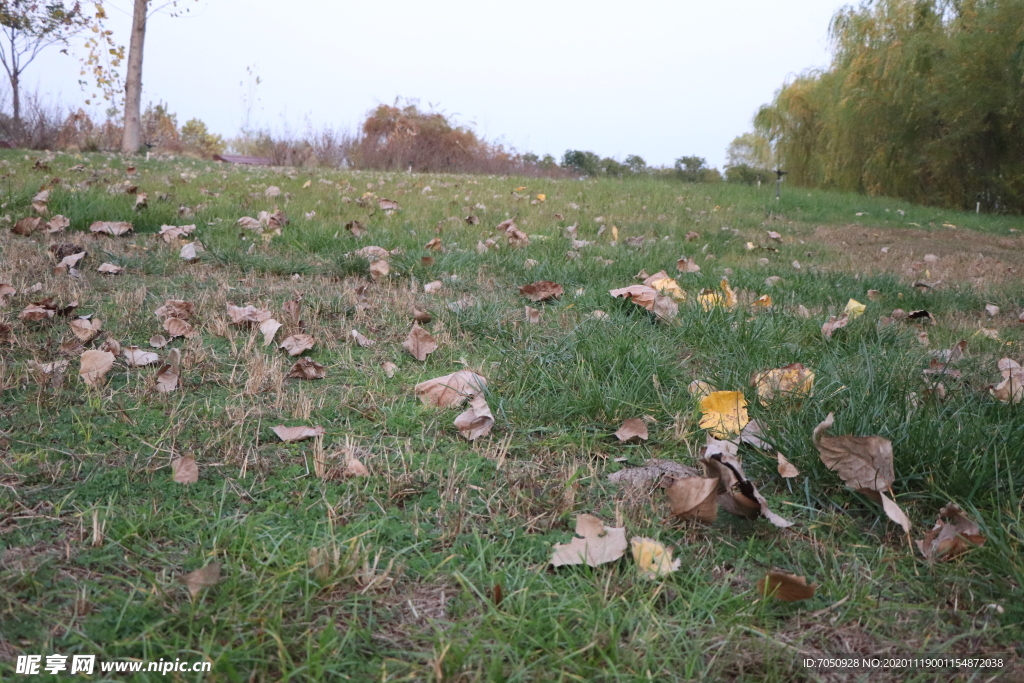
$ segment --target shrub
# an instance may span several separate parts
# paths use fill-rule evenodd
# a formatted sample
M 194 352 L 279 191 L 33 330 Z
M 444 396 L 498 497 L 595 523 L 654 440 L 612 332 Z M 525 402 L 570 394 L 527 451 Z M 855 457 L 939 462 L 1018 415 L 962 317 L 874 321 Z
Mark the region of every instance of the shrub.
M 197 118 L 192 118 L 181 128 L 180 135 L 181 144 L 187 149 L 207 157 L 223 153 L 226 148 L 225 142 L 221 136 L 209 132 L 205 123 Z

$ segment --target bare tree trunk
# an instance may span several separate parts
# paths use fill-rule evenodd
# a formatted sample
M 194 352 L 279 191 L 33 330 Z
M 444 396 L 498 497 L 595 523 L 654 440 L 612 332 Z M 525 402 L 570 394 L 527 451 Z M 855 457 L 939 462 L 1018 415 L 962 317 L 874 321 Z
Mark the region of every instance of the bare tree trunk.
M 19 132 L 22 126 L 21 115 L 20 86 L 20 74 L 15 71 L 11 77 L 11 84 L 13 96 L 13 120 L 15 125 Z
M 134 9 L 128 60 L 125 96 L 124 130 L 121 147 L 122 154 L 136 154 L 142 142 L 141 119 L 142 71 L 148 4 L 148 0 L 134 0 Z

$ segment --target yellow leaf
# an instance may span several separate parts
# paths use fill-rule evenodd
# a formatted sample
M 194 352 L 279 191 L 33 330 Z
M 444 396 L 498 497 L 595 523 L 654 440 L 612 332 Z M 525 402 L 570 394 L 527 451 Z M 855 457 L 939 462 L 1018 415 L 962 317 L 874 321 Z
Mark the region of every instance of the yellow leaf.
M 858 317 L 864 313 L 866 309 L 865 305 L 851 298 L 848 302 L 844 310 L 850 319 Z
M 781 398 L 803 398 L 811 395 L 815 377 L 813 371 L 809 370 L 799 363 L 794 363 L 788 366 L 756 373 L 752 379 L 752 383 L 756 388 L 757 394 L 761 404 L 767 406 L 770 400 Z
M 617 227 L 613 225 L 611 229 L 612 231 L 612 241 L 618 242 L 618 231 Z
M 773 304 L 771 296 L 766 294 L 760 297 L 753 302 L 751 306 L 758 307 L 770 308 Z
M 542 202 L 546 201 L 546 194 L 536 194 L 536 199 L 541 202 Z
M 727 279 L 723 278 L 720 285 L 722 292 L 717 292 L 710 289 L 704 289 L 697 298 L 706 312 L 717 306 L 728 308 L 736 307 L 737 301 L 736 295 L 731 288 Z
M 643 283 L 659 292 L 669 296 L 675 300 L 681 302 L 686 300 L 686 293 L 681 289 L 676 280 L 667 276 L 664 271 L 661 271 L 646 279 Z
M 633 537 L 630 542 L 633 557 L 638 566 L 639 573 L 645 578 L 653 580 L 677 570 L 681 564 L 681 559 L 672 560 L 672 550 L 662 544 L 649 538 L 641 537 Z
M 741 433 L 749 420 L 746 408 L 747 404 L 741 391 L 717 391 L 702 397 L 700 401 L 700 409 L 703 414 L 699 426 L 710 431 L 716 438 L 727 438 Z

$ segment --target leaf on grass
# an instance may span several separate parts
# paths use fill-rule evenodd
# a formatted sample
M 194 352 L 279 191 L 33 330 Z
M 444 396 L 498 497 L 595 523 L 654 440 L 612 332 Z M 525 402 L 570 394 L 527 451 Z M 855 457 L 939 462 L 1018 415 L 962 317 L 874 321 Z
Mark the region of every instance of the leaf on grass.
M 540 320 L 540 311 L 529 306 L 525 306 L 524 313 L 524 318 L 527 323 L 532 324 L 539 324 Z
M 362 463 L 360 459 L 354 456 L 349 456 L 347 460 L 344 472 L 344 476 L 351 478 L 352 477 L 358 477 L 369 476 L 370 473 L 367 467 Z
M 443 245 L 442 241 L 439 237 L 435 237 L 430 240 L 424 245 L 424 249 L 430 251 L 443 251 Z
M 778 466 L 777 467 L 779 475 L 785 478 L 793 478 L 799 476 L 799 470 L 787 460 L 781 452 L 777 452 Z
M 191 320 L 195 313 L 195 307 L 194 303 L 181 300 L 166 300 L 164 304 L 155 311 L 155 314 L 159 320 L 164 320 L 168 318 L 177 318 L 183 320 Z
M 279 425 L 272 428 L 275 434 L 284 442 L 295 442 L 324 435 L 325 431 L 323 427 L 319 426 L 312 427 L 306 426 L 300 426 L 288 427 L 283 425 Z
M 324 367 L 310 358 L 303 357 L 293 364 L 287 377 L 292 378 L 309 380 L 320 379 L 326 377 L 326 371 Z
M 358 330 L 353 329 L 351 332 L 351 336 L 357 345 L 361 347 L 370 347 L 376 344 L 375 342 L 361 334 Z
M 199 473 L 197 464 L 194 458 L 188 456 L 182 457 L 174 458 L 171 463 L 173 481 L 180 484 L 191 484 L 197 482 Z
M 740 461 L 736 456 L 722 453 L 704 457 L 701 462 L 707 470 L 709 477 L 719 479 L 718 504 L 727 511 L 738 516 L 751 519 L 755 518 L 760 514 L 776 527 L 787 528 L 793 524 L 771 511 L 766 500 L 746 477 Z
M 180 375 L 180 363 L 181 353 L 179 349 L 175 348 L 169 352 L 166 362 L 159 369 L 156 376 L 156 390 L 161 393 L 170 393 L 177 389 Z
M 388 378 L 393 378 L 396 373 L 398 369 L 397 365 L 389 361 L 385 361 L 381 366 L 385 373 Z
M 273 318 L 268 318 L 260 323 L 259 330 L 263 335 L 264 341 L 264 346 L 269 346 L 274 340 L 277 333 L 282 326 L 282 324 Z
M 315 340 L 311 335 L 299 333 L 288 337 L 279 345 L 279 348 L 286 350 L 290 356 L 297 356 L 310 349 L 315 345 Z
M 369 267 L 369 273 L 372 279 L 376 281 L 388 275 L 390 271 L 390 266 L 387 260 L 380 259 L 371 263 Z
M 800 399 L 808 397 L 812 394 L 815 375 L 800 363 L 794 363 L 784 367 L 756 373 L 750 383 L 755 387 L 760 403 L 765 406 L 775 399 Z
M 133 230 L 133 224 L 129 222 L 96 221 L 90 225 L 90 232 L 97 233 L 108 234 L 114 236 L 121 236 Z
M 259 324 L 273 317 L 272 314 L 268 309 L 258 309 L 250 305 L 243 307 L 239 307 L 227 302 L 226 310 L 232 324 L 237 325 L 250 323 Z
M 659 459 L 647 459 L 643 466 L 623 469 L 608 476 L 609 482 L 618 484 L 623 483 L 633 485 L 656 481 L 660 487 L 667 488 L 671 483 L 666 479 L 681 479 L 689 477 L 701 477 L 700 473 L 695 469 L 674 461 Z
M 699 424 L 701 428 L 708 429 L 715 437 L 726 438 L 740 434 L 749 420 L 746 408 L 747 404 L 742 392 L 732 391 L 717 391 L 700 398 L 700 409 L 703 414 Z
M 301 308 L 301 297 L 296 294 L 296 297 L 285 302 L 282 307 L 284 313 L 287 321 L 294 325 L 298 325 L 300 322 Z
M 647 537 L 633 537 L 630 541 L 631 551 L 641 576 L 647 579 L 654 580 L 678 570 L 681 564 L 681 559 L 672 560 L 672 550 L 661 543 Z
M 0 307 L 3 307 L 7 305 L 6 299 L 9 297 L 13 297 L 17 293 L 17 289 L 8 283 L 0 283 Z
M 686 300 L 686 293 L 681 289 L 676 280 L 669 277 L 665 271 L 659 271 L 659 272 L 647 278 L 643 281 L 643 285 L 649 286 L 659 293 L 669 296 L 677 302 L 681 302 Z
M 863 304 L 851 298 L 845 307 L 844 311 L 844 315 L 850 319 L 854 319 L 862 315 L 866 310 L 866 305 Z
M 947 561 L 975 547 L 983 546 L 987 540 L 981 533 L 979 525 L 968 517 L 960 507 L 950 502 L 940 510 L 939 515 L 933 528 L 927 532 L 922 540 L 915 541 L 918 547 L 927 560 Z
M 822 325 L 821 330 L 823 334 L 827 339 L 831 339 L 835 331 L 845 327 L 849 321 L 849 316 L 845 313 L 841 316 L 831 315 L 827 321 Z
M 770 295 L 766 294 L 760 297 L 751 303 L 752 307 L 759 308 L 770 308 L 774 305 Z
M 205 250 L 200 242 L 194 241 L 182 245 L 179 252 L 180 258 L 190 262 L 199 259 L 199 254 Z
M 846 484 L 852 488 L 869 496 L 878 501 L 878 492 L 890 490 L 894 482 L 893 455 L 892 445 L 889 440 L 878 436 L 830 436 L 826 434 L 834 423 L 834 413 L 829 413 L 825 420 L 815 427 L 812 438 L 822 460 L 828 469 L 836 471 Z
M 655 313 L 659 318 L 670 319 L 676 316 L 678 312 L 678 304 L 669 297 L 660 295 L 653 287 L 645 285 L 632 285 L 627 287 L 608 291 L 610 295 L 616 298 L 623 297 L 635 304 Z
M 624 421 L 620 427 L 614 434 L 620 442 L 627 442 L 633 439 L 637 439 L 645 441 L 648 440 L 648 429 L 646 423 L 640 418 L 631 418 Z
M 560 298 L 564 293 L 564 289 L 561 285 L 551 281 L 538 281 L 531 284 L 522 286 L 519 290 L 520 294 L 534 302 L 538 302 Z
M 678 259 L 676 266 L 678 272 L 691 273 L 700 272 L 700 267 L 693 258 L 684 257 Z
M 45 232 L 52 234 L 64 231 L 66 228 L 70 227 L 70 220 L 66 217 L 62 215 L 54 215 L 45 225 Z
M 587 514 L 577 515 L 576 531 L 577 537 L 567 544 L 554 544 L 551 565 L 556 566 L 587 564 L 592 567 L 615 561 L 622 557 L 628 546 L 625 535 L 625 528 L 608 527 L 597 517 Z
M 345 224 L 344 228 L 354 236 L 354 237 L 359 238 L 366 234 L 366 228 L 360 221 L 352 220 Z
M 384 198 L 380 198 L 378 201 L 378 205 L 381 210 L 390 211 L 399 210 L 400 208 L 399 204 L 395 201 L 390 199 Z
M 194 223 L 190 225 L 177 226 L 167 225 L 162 225 L 158 234 L 165 242 L 169 244 L 178 239 L 189 235 L 197 229 Z
M 403 341 L 402 345 L 416 360 L 425 361 L 427 356 L 438 348 L 435 338 L 426 330 L 420 327 L 418 323 L 414 323 L 407 338 Z
M 737 298 L 734 292 L 731 288 L 727 279 L 723 277 L 720 283 L 720 292 L 710 289 L 703 289 L 698 296 L 698 300 L 705 311 L 710 310 L 715 307 L 734 308 L 737 304 Z
M 442 289 L 443 283 L 439 280 L 424 284 L 423 288 L 425 293 L 430 294 L 434 294 L 438 293 Z
M 718 496 L 719 480 L 712 478 L 706 478 L 699 476 L 689 476 L 684 478 L 676 479 L 666 490 L 672 514 L 682 519 L 696 521 L 709 524 L 716 520 L 718 508 L 717 500 Z
M 896 502 L 885 495 L 885 493 L 880 491 L 878 493 L 884 511 L 889 518 L 903 528 L 905 533 L 909 534 L 911 526 L 910 520 Z
M 107 262 L 106 262 L 97 267 L 97 272 L 105 274 L 109 274 L 114 275 L 122 273 L 124 269 L 120 266 Z
M 998 400 L 1003 403 L 1017 404 L 1024 401 L 1024 371 L 1018 362 L 1008 358 L 1004 358 L 999 360 L 997 365 L 1003 379 L 1001 383 L 989 387 L 990 393 Z
M 122 349 L 122 354 L 126 359 L 129 366 L 133 367 L 137 367 L 149 365 L 158 362 L 159 358 L 158 354 L 141 350 L 138 346 L 127 346 Z
M 221 563 L 215 562 L 185 575 L 183 579 L 189 591 L 191 597 L 194 599 L 201 593 L 203 589 L 215 586 L 220 582 L 221 568 Z
M 454 373 L 419 383 L 414 388 L 415 393 L 424 404 L 444 408 L 454 408 L 463 404 L 466 400 L 483 392 L 487 385 L 486 379 L 470 370 L 462 370 Z
M 163 328 L 172 338 L 181 336 L 188 338 L 194 337 L 197 333 L 194 327 L 189 323 L 184 320 L 177 318 L 167 318 L 163 324 Z
M 102 321 L 98 319 L 90 319 L 79 318 L 69 322 L 69 324 L 74 335 L 83 342 L 89 342 L 96 338 L 102 330 Z
M 493 415 L 487 403 L 483 393 L 478 393 L 470 399 L 468 409 L 456 417 L 454 425 L 466 439 L 472 441 L 480 437 L 490 434 L 494 421 Z
M 107 351 L 95 350 L 88 350 L 83 353 L 80 359 L 80 376 L 86 385 L 92 387 L 99 387 L 103 386 L 107 372 L 113 367 L 115 359 L 115 355 Z
M 158 334 L 150 338 L 149 342 L 150 346 L 157 349 L 162 348 L 167 345 L 168 341 L 164 336 Z
M 816 586 L 807 584 L 806 577 L 780 572 L 770 572 L 757 583 L 757 592 L 761 595 L 774 598 L 784 602 L 794 602 L 812 598 L 815 593 Z
M 17 221 L 11 229 L 13 234 L 21 236 L 28 236 L 41 228 L 44 224 L 44 219 L 40 217 L 25 217 Z
M 447 304 L 447 308 L 453 312 L 458 313 L 471 308 L 476 305 L 476 301 L 474 297 L 468 296 L 458 300 Z
M 430 323 L 432 319 L 432 316 L 429 312 L 420 310 L 415 307 L 412 307 L 410 312 L 414 320 L 419 323 L 424 324 Z

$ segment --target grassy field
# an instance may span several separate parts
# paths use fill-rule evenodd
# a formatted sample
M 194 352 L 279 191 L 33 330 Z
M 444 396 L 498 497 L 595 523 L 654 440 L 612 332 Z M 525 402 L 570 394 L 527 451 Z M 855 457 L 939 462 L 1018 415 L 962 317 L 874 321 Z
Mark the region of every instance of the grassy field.
M 0 680 L 14 680 L 18 654 L 95 654 L 101 659 L 211 661 L 213 673 L 136 674 L 131 680 L 234 681 L 567 681 L 1020 680 L 1024 635 L 1024 404 L 1003 404 L 990 395 L 1000 357 L 1024 362 L 1024 221 L 788 187 L 776 202 L 773 187 L 689 185 L 661 180 L 550 180 L 227 167 L 190 159 L 127 163 L 106 155 L 35 157 L 4 150 L 0 281 L 15 287 L 0 315 L 0 550 Z M 610 483 L 607 475 L 658 457 L 696 467 L 705 437 L 692 380 L 743 393 L 767 440 L 801 471 L 797 478 L 780 478 L 774 451 L 740 446 L 745 472 L 791 528 L 721 514 L 710 526 L 675 519 L 657 482 L 631 487 Z M 896 501 L 914 522 L 910 536 L 821 462 L 810 435 L 829 412 L 835 412 L 834 435 L 879 435 L 893 441 Z M 671 546 L 682 567 L 656 581 L 642 577 L 631 557 L 597 567 L 550 567 L 552 546 L 571 540 L 578 512 Z M 171 393 L 154 390 L 159 365 L 131 368 L 120 354 L 101 387 L 83 383 L 69 319 L 92 313 L 103 332 L 83 349 L 99 349 L 109 338 L 168 357 L 181 350 L 180 382 Z M 426 407 L 412 391 L 416 383 L 465 368 L 485 377 L 494 431 L 470 443 L 451 423 L 461 410 Z M 805 657 L 927 654 L 1003 657 L 1004 670 L 829 670 L 803 667 Z M 289 379 L 293 359 L 251 326 L 229 324 L 226 305 L 267 307 L 283 325 L 276 340 L 304 331 L 317 342 L 306 355 L 324 367 L 323 380 Z M 914 545 L 951 501 L 977 520 L 987 542 L 947 562 L 927 561 Z M 668 271 L 688 295 L 674 319 L 662 321 L 608 291 L 634 284 L 637 271 Z M 797 361 L 814 370 L 814 395 L 796 405 L 760 404 L 749 381 L 754 373 Z M 168 298 L 194 302 L 196 335 L 152 350 L 149 338 L 165 333 L 155 312 Z M 812 599 L 789 603 L 759 595 L 755 585 L 771 569 L 805 576 L 818 587 Z M 11 232 L 43 187 L 52 187 L 47 210 L 71 219 L 65 234 Z M 404 349 L 413 307 L 430 312 L 438 348 L 421 363 Z M 943 379 L 945 397 L 926 391 L 930 354 L 966 339 L 967 353 Z M 205 250 L 191 263 L 155 234 L 165 225 L 193 224 Z M 291 222 L 267 240 L 235 221 L 278 206 Z M 88 250 L 75 277 L 54 270 L 49 245 L 72 242 Z M 726 276 L 739 305 L 704 310 L 696 296 Z M 24 307 L 48 296 L 75 313 L 32 323 L 18 318 Z M 392 251 L 389 274 L 374 281 L 356 250 L 372 244 Z M 820 326 L 854 298 L 867 310 L 827 340 Z M 517 289 L 540 279 L 563 285 L 561 299 L 532 304 Z M 624 419 L 647 420 L 649 440 L 622 444 L 613 435 Z M 217 562 L 220 581 L 191 595 L 183 576 Z M 935 324 L 879 323 L 896 308 L 930 310 Z M 284 444 L 272 427 L 322 426 L 322 438 Z M 177 484 L 170 462 L 189 456 L 198 463 L 198 483 Z M 89 233 L 93 221 L 132 221 L 135 232 L 118 237 Z M 511 217 L 531 241 L 516 249 L 494 227 Z M 126 184 L 148 194 L 148 208 L 136 211 Z M 71 361 L 62 375 L 33 369 L 60 359 Z M 682 255 L 696 259 L 700 273 L 675 272 Z M 345 476 L 353 456 L 367 467 L 369 476 Z M 125 268 L 118 276 L 96 272 L 105 261 Z M 527 323 L 524 305 L 541 310 L 539 323 Z M 376 343 L 366 348 L 353 343 L 353 329 Z M 391 214 L 379 209 L 378 197 L 399 202 Z M 350 220 L 366 226 L 360 239 L 345 229 Z M 293 319 L 284 306 L 299 296 L 302 308 Z M 769 293 L 771 309 L 750 306 Z

